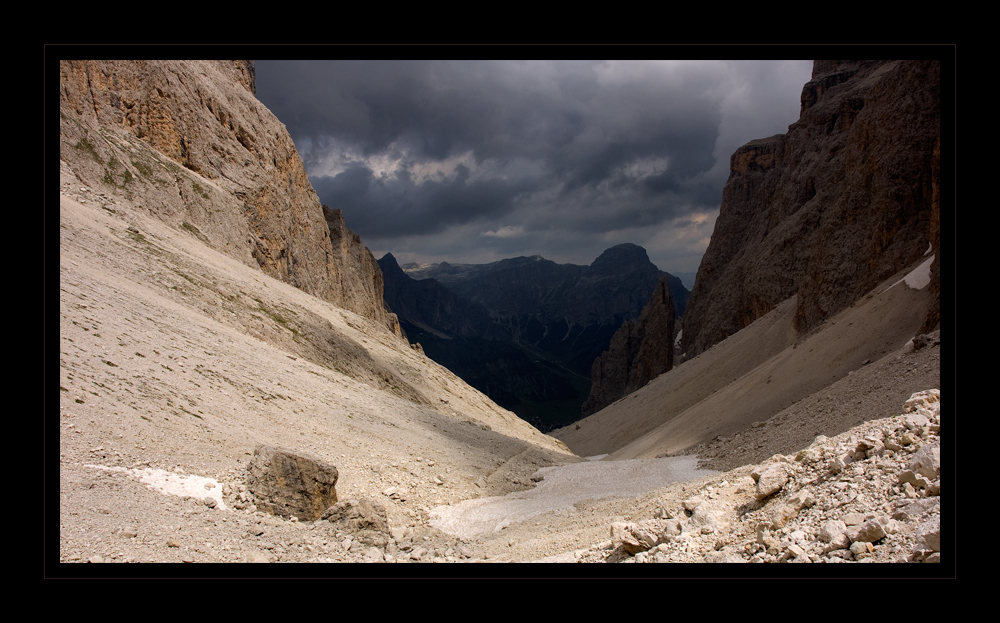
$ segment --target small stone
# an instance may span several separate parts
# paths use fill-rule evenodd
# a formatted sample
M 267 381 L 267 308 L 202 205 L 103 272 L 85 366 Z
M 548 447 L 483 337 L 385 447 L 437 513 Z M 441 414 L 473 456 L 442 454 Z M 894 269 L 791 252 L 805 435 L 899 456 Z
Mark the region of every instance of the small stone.
M 416 547 L 411 551 L 410 556 L 410 560 L 419 560 L 423 557 L 428 553 L 427 549 L 423 547 Z
M 929 483 L 928 480 L 923 477 L 918 475 L 911 470 L 905 470 L 898 473 L 898 481 L 902 484 L 909 484 L 916 488 L 923 488 L 927 487 Z
M 868 555 L 867 547 L 865 546 L 868 544 L 858 542 L 851 545 L 849 549 L 850 553 L 856 558 Z
M 850 457 L 845 458 L 846 454 L 845 456 L 839 456 L 832 460 L 829 466 L 828 471 L 833 474 L 837 474 L 841 473 L 852 460 Z
M 915 552 L 920 551 L 940 551 L 941 545 L 940 517 L 936 516 L 918 525 L 916 532 L 916 544 L 913 548 Z
M 687 511 L 693 512 L 703 501 L 703 498 L 696 496 L 682 501 L 682 507 Z
M 771 515 L 771 522 L 774 528 L 781 528 L 798 515 L 798 509 L 792 505 L 784 504 L 776 509 Z
M 661 532 L 659 540 L 664 541 L 669 538 L 681 534 L 681 520 L 672 518 L 666 522 Z
M 661 519 L 670 519 L 674 516 L 664 507 L 658 507 L 654 513 L 654 518 Z
M 844 515 L 843 520 L 846 526 L 853 526 L 860 525 L 864 520 L 864 516 L 859 513 L 849 513 Z
M 649 550 L 657 544 L 657 538 L 651 533 L 635 524 L 622 522 L 613 522 L 611 526 L 611 537 L 616 546 L 621 545 L 627 553 L 634 555 L 639 552 Z
M 771 465 L 761 472 L 757 481 L 756 488 L 756 496 L 759 501 L 780 491 L 787 482 L 789 477 L 784 464 L 777 463 Z
M 879 540 L 886 536 L 886 532 L 880 522 L 876 519 L 871 519 L 862 524 L 853 539 L 856 542 L 864 542 L 871 543 Z
M 828 545 L 824 548 L 824 552 L 829 552 L 839 550 L 845 550 L 849 548 L 851 544 L 851 540 L 846 532 L 841 532 L 832 537 Z
M 844 521 L 840 520 L 827 520 L 822 526 L 819 535 L 818 534 L 820 540 L 826 543 L 832 542 L 835 537 L 845 532 L 846 530 L 846 525 Z
M 908 470 L 925 477 L 929 480 L 934 480 L 938 478 L 940 473 L 940 446 L 936 443 L 923 445 L 913 456 L 908 466 Z
M 815 449 L 808 448 L 800 451 L 796 454 L 795 459 L 796 462 L 805 463 L 812 463 L 819 460 L 821 458 L 821 454 Z

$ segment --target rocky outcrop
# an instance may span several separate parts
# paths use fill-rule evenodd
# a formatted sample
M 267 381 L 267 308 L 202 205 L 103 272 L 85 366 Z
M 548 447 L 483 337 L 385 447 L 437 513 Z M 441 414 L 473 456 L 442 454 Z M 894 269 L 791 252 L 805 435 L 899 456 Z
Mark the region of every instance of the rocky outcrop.
M 610 523 L 610 540 L 574 554 L 576 562 L 705 562 L 748 563 L 941 562 L 942 556 L 953 554 L 942 547 L 941 533 L 940 392 L 935 389 L 914 393 L 897 416 L 871 421 L 832 438 L 818 436 L 810 446 L 792 455 L 776 455 L 758 465 L 746 466 L 682 489 L 682 495 L 666 495 L 651 517 Z
M 362 243 L 359 236 L 347 227 L 341 210 L 322 205 L 323 214 L 330 231 L 330 237 L 337 265 L 342 266 L 341 293 L 342 300 L 355 302 L 352 311 L 385 324 L 397 335 L 401 335 L 397 317 L 384 306 L 384 279 L 378 263 L 367 247 Z
M 642 387 L 655 377 L 671 369 L 673 365 L 673 339 L 675 319 L 674 306 L 670 296 L 667 279 L 664 277 L 659 281 L 651 299 L 637 319 L 625 322 L 612 338 L 609 349 L 594 361 L 591 374 L 592 385 L 590 395 L 582 407 L 583 416 L 597 411 L 626 395 Z
M 369 252 L 339 218 L 326 218 L 291 139 L 283 125 L 254 96 L 254 70 L 252 61 L 61 61 L 60 66 L 60 156 L 82 183 L 109 195 L 139 200 L 144 210 L 248 265 L 260 267 L 263 272 L 394 330 L 395 323 L 382 304 L 380 272 Z
M 801 116 L 785 134 L 749 142 L 731 156 L 731 172 L 711 242 L 702 261 L 683 322 L 683 349 L 689 358 L 743 328 L 793 295 L 798 295 L 795 327 L 805 333 L 865 295 L 871 288 L 925 254 L 939 240 L 940 63 L 936 61 L 816 61 L 812 80 L 803 87 Z

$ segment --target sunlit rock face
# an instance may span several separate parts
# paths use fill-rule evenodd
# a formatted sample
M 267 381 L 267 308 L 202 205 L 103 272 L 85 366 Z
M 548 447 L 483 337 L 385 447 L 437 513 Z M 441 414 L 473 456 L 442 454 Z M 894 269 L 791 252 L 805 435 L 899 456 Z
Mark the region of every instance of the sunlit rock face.
M 214 248 L 313 295 L 371 319 L 398 333 L 395 319 L 383 308 L 381 275 L 376 262 L 357 236 L 347 229 L 338 210 L 324 211 L 285 126 L 254 97 L 255 75 L 252 61 L 62 61 L 60 65 L 60 158 L 70 164 L 80 181 L 111 196 L 141 199 L 143 209 L 172 225 L 180 226 Z

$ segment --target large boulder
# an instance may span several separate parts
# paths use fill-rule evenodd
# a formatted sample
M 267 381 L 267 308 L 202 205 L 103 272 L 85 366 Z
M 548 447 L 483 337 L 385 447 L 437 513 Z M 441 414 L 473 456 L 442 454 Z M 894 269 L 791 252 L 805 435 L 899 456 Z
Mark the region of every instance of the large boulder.
M 338 502 L 335 486 L 338 478 L 337 468 L 320 460 L 282 448 L 261 445 L 255 449 L 253 457 L 247 466 L 247 487 L 258 499 L 258 507 L 272 514 L 287 517 L 296 517 L 301 520 L 313 521 L 321 518 L 326 510 Z

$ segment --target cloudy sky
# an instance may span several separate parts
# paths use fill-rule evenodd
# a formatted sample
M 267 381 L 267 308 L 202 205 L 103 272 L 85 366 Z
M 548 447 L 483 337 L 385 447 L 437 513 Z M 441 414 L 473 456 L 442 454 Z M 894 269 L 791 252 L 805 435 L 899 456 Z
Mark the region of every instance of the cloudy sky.
M 718 211 L 731 153 L 747 141 L 783 132 L 798 118 L 800 93 L 811 72 L 812 61 L 257 61 L 255 94 L 288 128 L 323 204 L 342 209 L 347 223 L 378 258 L 390 251 L 400 263 L 441 261 L 481 263 L 536 253 L 560 263 L 590 264 L 604 249 L 624 241 L 642 245 L 658 268 L 676 274 L 695 273 L 707 245 Z

